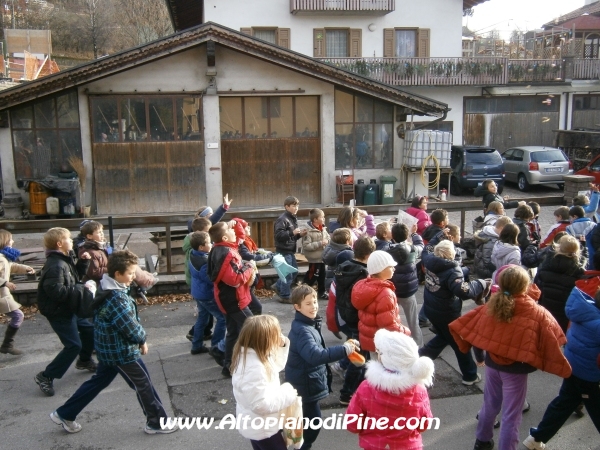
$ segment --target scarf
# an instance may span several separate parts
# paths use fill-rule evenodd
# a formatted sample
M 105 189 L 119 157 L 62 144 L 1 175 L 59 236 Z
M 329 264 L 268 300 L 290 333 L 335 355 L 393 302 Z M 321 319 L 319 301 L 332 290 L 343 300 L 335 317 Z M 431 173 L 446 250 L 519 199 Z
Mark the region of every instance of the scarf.
M 13 262 L 15 262 L 21 254 L 21 252 L 17 249 L 10 247 L 6 247 L 2 249 L 1 248 L 0 253 L 4 255 L 8 261 Z

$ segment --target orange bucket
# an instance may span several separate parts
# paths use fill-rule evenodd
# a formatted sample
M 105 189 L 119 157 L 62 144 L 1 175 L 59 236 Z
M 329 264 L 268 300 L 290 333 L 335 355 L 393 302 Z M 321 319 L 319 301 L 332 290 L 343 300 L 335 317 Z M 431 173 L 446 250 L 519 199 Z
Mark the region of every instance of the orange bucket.
M 43 215 L 47 214 L 46 200 L 49 196 L 48 191 L 42 186 L 38 183 L 34 182 L 30 182 L 29 187 L 29 192 L 30 210 L 31 214 L 38 215 Z

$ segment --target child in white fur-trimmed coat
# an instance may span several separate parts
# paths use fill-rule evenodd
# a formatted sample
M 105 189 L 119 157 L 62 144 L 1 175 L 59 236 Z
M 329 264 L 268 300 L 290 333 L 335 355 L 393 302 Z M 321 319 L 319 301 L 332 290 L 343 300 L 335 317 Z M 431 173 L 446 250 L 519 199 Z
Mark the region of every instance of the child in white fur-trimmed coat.
M 348 424 L 348 430 L 359 435 L 359 446 L 365 450 L 392 449 L 419 450 L 423 448 L 421 433 L 426 430 L 420 428 L 412 429 L 406 426 L 410 418 L 416 418 L 421 426 L 425 424 L 422 418 L 432 418 L 429 399 L 426 387 L 431 385 L 434 371 L 433 361 L 426 357 L 419 357 L 417 345 L 413 339 L 403 333 L 381 329 L 376 332 L 374 340 L 379 361 L 372 360 L 368 362 L 365 379 L 353 396 L 345 414 L 363 414 L 361 430 L 358 421 Z M 365 418 L 375 422 L 384 417 L 388 419 L 386 427 L 365 427 Z

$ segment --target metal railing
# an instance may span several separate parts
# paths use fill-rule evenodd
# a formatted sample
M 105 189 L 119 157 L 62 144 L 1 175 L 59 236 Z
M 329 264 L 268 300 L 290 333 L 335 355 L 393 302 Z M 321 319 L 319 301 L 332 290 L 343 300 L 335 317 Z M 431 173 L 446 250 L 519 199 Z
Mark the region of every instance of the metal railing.
M 166 274 L 172 274 L 171 232 L 175 229 L 187 228 L 187 221 L 193 216 L 193 212 L 182 214 L 175 214 L 136 216 L 115 216 L 111 217 L 113 231 L 141 228 L 159 231 L 165 230 L 166 248 Z M 24 220 L 8 220 L 0 222 L 0 229 L 6 229 L 13 234 L 44 233 L 51 227 L 62 227 L 78 233 L 81 219 L 76 219 Z M 224 220 L 230 220 L 235 217 L 241 218 L 250 223 L 272 228 L 274 222 L 284 211 L 280 208 L 267 210 L 230 211 L 225 215 Z M 440 202 L 435 205 L 449 212 L 461 212 L 460 227 L 462 236 L 464 237 L 467 211 L 482 211 L 482 201 L 478 200 Z M 396 216 L 399 209 L 407 209 L 410 204 L 391 204 L 389 205 L 373 205 L 364 207 L 371 214 L 377 216 Z M 563 205 L 563 195 L 557 196 L 528 198 L 527 201 L 534 201 L 542 206 Z M 272 240 L 272 233 L 268 234 L 257 233 L 253 232 L 253 237 L 257 242 L 258 246 L 266 248 L 273 247 L 273 242 L 261 241 L 261 236 L 269 236 L 265 239 Z M 343 207 L 323 207 L 327 223 L 337 217 Z M 99 216 L 92 218 L 103 224 L 108 233 L 109 226 L 109 216 Z M 297 217 L 308 217 L 310 209 L 300 209 Z
M 375 12 L 391 12 L 395 10 L 395 0 L 290 0 L 290 13 L 305 12 L 334 11 L 338 11 Z

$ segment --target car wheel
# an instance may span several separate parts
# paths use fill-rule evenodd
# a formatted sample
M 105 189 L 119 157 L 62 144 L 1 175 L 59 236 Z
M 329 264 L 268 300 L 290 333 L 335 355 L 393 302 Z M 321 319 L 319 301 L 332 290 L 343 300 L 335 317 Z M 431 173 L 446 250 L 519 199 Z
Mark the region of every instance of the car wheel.
M 558 183 L 557 185 L 560 190 L 564 190 L 565 184 L 563 183 Z
M 518 189 L 524 192 L 529 190 L 530 189 L 530 185 L 526 177 L 522 172 L 518 176 Z
M 501 195 L 503 191 L 503 186 L 499 187 L 498 186 L 497 193 L 497 194 Z
M 450 184 L 450 194 L 460 196 L 462 193 L 462 189 L 459 184 L 457 179 L 456 178 L 452 178 Z

